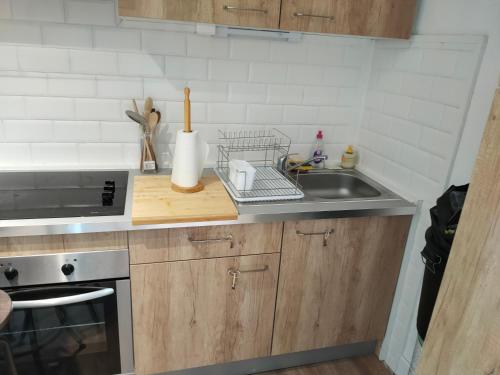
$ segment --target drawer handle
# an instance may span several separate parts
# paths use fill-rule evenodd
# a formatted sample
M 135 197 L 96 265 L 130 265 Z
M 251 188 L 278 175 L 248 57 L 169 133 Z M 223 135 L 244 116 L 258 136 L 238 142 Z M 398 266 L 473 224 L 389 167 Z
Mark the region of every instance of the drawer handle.
M 325 19 L 330 21 L 334 21 L 335 19 L 336 18 L 332 16 L 328 16 L 309 14 L 299 12 L 295 12 L 293 15 L 297 17 L 305 17 L 320 18 Z
M 251 8 L 246 8 L 233 6 L 225 5 L 223 6 L 223 10 L 230 11 L 242 11 L 257 12 L 267 14 L 268 12 L 269 11 L 265 9 Z
M 268 270 L 269 266 L 268 265 L 264 265 L 264 266 L 257 268 L 252 269 L 244 270 L 237 269 L 232 267 L 227 270 L 228 274 L 232 279 L 232 284 L 230 288 L 235 289 L 237 281 L 237 279 L 241 276 L 239 275 L 243 273 L 258 272 L 264 272 Z
M 332 229 L 330 229 L 324 232 L 302 232 L 298 230 L 296 232 L 297 235 L 302 236 L 323 236 L 323 246 L 327 247 L 329 237 L 335 231 Z
M 210 243 L 225 242 L 229 242 L 230 244 L 230 248 L 233 248 L 234 243 L 233 242 L 233 238 L 232 234 L 229 234 L 228 236 L 220 238 L 210 238 L 201 240 L 193 239 L 192 237 L 188 237 L 188 239 L 191 243 L 195 244 Z

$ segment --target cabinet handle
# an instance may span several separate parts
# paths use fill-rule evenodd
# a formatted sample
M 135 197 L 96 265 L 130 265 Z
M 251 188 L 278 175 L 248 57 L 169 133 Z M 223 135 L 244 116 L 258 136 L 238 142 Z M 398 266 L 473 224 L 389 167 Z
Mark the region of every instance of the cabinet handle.
M 230 11 L 234 10 L 235 11 L 242 11 L 257 12 L 267 14 L 268 12 L 269 11 L 265 9 L 251 8 L 246 8 L 233 6 L 225 5 L 223 6 L 223 10 Z
M 232 267 L 227 270 L 229 276 L 231 276 L 232 280 L 232 286 L 231 284 L 232 289 L 235 289 L 237 281 L 237 280 L 242 273 L 256 272 L 263 272 L 268 270 L 269 266 L 268 265 L 264 265 L 264 266 L 252 269 L 244 270 L 237 269 Z
M 334 21 L 335 19 L 336 18 L 332 16 L 328 16 L 309 14 L 298 12 L 296 12 L 292 14 L 297 17 L 305 17 L 320 18 L 325 19 L 330 21 Z
M 302 236 L 323 236 L 323 246 L 327 247 L 328 240 L 331 234 L 335 232 L 334 231 L 333 229 L 330 229 L 324 232 L 302 232 L 298 230 L 296 232 L 297 235 Z
M 196 244 L 206 243 L 221 242 L 230 242 L 230 248 L 233 248 L 234 244 L 233 242 L 233 238 L 232 234 L 229 234 L 228 236 L 220 238 L 212 238 L 200 240 L 194 239 L 192 237 L 188 237 L 188 239 L 191 243 Z

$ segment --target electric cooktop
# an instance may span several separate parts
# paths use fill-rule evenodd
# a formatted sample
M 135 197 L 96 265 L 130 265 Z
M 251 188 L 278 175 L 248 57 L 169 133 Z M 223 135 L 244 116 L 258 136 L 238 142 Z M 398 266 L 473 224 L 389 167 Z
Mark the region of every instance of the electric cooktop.
M 128 171 L 65 171 L 63 172 L 6 172 L 0 173 L 0 220 L 53 218 L 102 216 L 124 215 L 128 176 Z

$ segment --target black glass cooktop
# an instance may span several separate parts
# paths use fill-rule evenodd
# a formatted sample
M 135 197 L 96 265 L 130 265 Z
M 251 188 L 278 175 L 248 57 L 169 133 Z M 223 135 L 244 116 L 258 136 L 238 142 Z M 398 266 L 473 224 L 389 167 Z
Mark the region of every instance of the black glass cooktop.
M 128 171 L 82 171 L 72 172 L 8 172 L 0 173 L 0 220 L 17 219 L 55 218 L 123 215 L 125 207 L 128 176 Z

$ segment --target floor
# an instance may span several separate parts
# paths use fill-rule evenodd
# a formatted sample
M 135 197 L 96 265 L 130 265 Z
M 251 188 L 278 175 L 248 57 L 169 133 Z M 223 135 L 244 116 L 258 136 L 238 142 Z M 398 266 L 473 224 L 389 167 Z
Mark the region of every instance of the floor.
M 374 356 L 369 356 L 342 360 L 288 369 L 263 373 L 259 375 L 392 375 L 392 372 L 381 362 Z

